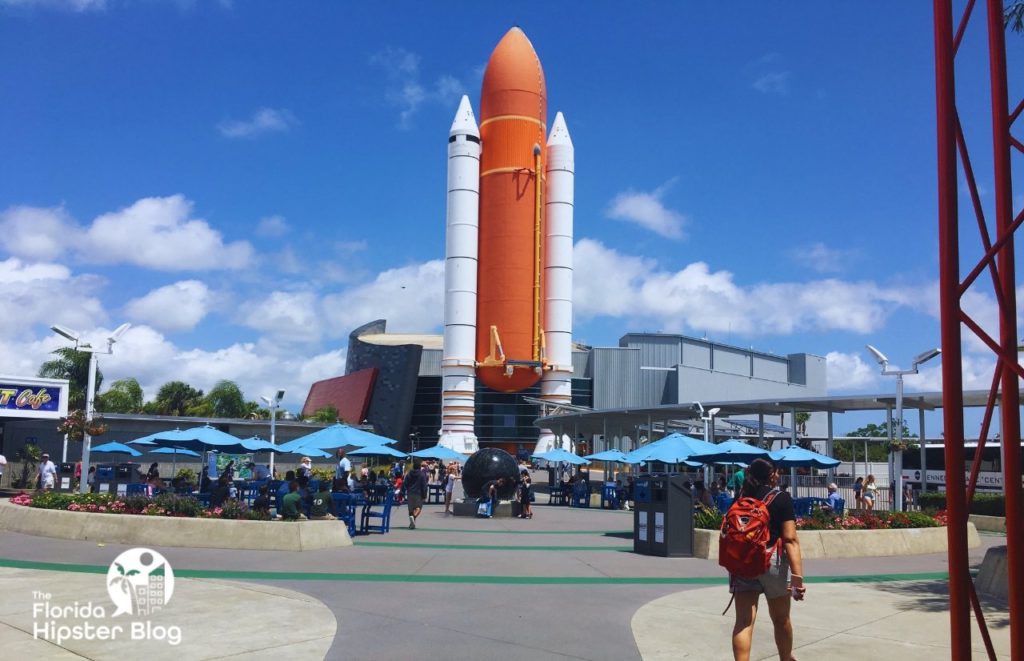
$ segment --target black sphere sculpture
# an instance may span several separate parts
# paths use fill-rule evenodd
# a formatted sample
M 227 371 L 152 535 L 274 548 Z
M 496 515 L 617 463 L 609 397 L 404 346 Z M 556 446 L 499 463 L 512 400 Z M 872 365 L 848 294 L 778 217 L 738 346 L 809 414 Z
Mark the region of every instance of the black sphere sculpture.
M 463 469 L 462 476 L 462 482 L 465 493 L 469 498 L 480 498 L 484 484 L 492 480 L 497 480 L 502 477 L 507 477 L 505 486 L 498 489 L 498 498 L 505 500 L 511 499 L 515 493 L 519 472 L 518 463 L 510 454 L 503 450 L 495 448 L 485 448 L 471 455 Z

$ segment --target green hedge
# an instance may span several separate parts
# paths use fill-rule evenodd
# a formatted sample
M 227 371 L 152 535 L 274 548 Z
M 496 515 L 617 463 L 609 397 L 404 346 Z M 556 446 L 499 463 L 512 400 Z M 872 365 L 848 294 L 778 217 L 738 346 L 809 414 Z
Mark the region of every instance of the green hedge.
M 969 513 L 991 516 L 1005 517 L 1005 497 L 1000 494 L 983 494 L 975 493 L 969 509 Z M 919 494 L 918 502 L 922 509 L 928 511 L 934 511 L 946 509 L 946 494 L 942 492 L 928 492 Z

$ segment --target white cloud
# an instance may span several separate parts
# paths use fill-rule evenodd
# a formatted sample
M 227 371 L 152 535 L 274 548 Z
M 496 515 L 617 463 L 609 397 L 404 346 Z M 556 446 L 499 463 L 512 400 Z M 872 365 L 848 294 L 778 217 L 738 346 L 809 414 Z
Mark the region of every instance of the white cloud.
M 291 228 L 284 217 L 277 215 L 262 218 L 258 223 L 255 232 L 259 236 L 266 238 L 278 238 L 290 232 Z
M 210 291 L 204 283 L 196 280 L 187 280 L 178 282 L 152 290 L 144 296 L 130 301 L 126 304 L 125 311 L 130 319 L 145 322 L 160 330 L 169 331 L 181 331 L 193 329 L 207 314 L 211 300 Z
M 328 327 L 334 329 L 333 336 L 343 336 L 360 325 L 379 318 L 388 319 L 388 329 L 393 332 L 421 332 L 435 329 L 443 322 L 444 292 L 444 260 L 433 260 L 428 262 L 384 271 L 372 282 L 324 297 L 322 304 Z
M 217 127 L 221 134 L 228 138 L 250 138 L 273 132 L 287 132 L 299 122 L 288 109 L 276 109 L 263 107 L 256 110 L 250 118 L 245 120 L 226 120 L 220 123 Z
M 618 194 L 610 203 L 606 213 L 609 218 L 631 222 L 670 239 L 684 239 L 683 227 L 688 221 L 684 215 L 665 207 L 662 197 L 676 180 L 672 179 L 651 192 L 629 190 Z
M 68 268 L 62 265 L 41 263 L 29 264 L 13 257 L 0 262 L 0 282 L 4 283 L 0 293 L 0 335 L 15 335 L 28 332 L 36 325 L 48 326 L 57 323 L 80 330 L 106 320 L 106 313 L 100 301 L 95 295 L 102 283 L 101 279 L 91 275 L 73 276 Z
M 793 260 L 819 273 L 837 273 L 845 270 L 857 253 L 852 250 L 845 250 L 830 248 L 819 241 L 811 244 L 792 249 L 789 254 Z
M 13 206 L 0 213 L 0 247 L 13 255 L 32 260 L 44 261 L 56 259 L 78 240 L 80 229 L 63 207 L 49 208 L 39 208 L 23 206 Z
M 598 316 L 641 318 L 659 324 L 662 330 L 670 332 L 720 332 L 746 335 L 787 334 L 809 330 L 838 330 L 866 333 L 882 328 L 892 309 L 907 304 L 918 295 L 915 289 L 886 288 L 871 282 L 846 282 L 834 279 L 797 283 L 766 283 L 744 287 L 734 282 L 733 274 L 727 271 L 712 271 L 707 264 L 700 262 L 690 264 L 678 271 L 661 270 L 653 260 L 621 254 L 589 238 L 576 243 L 574 257 L 576 272 L 574 279 L 575 316 L 582 320 Z
M 96 263 L 126 263 L 152 269 L 170 271 L 185 270 L 239 269 L 249 265 L 253 255 L 252 245 L 244 241 L 225 243 L 220 232 L 213 229 L 205 220 L 192 218 L 192 203 L 179 194 L 168 197 L 141 199 L 124 209 L 97 217 L 86 232 L 86 240 L 81 256 L 85 261 Z
M 761 75 L 753 82 L 752 87 L 759 92 L 767 94 L 779 94 L 784 95 L 788 93 L 790 80 L 792 75 L 790 71 L 782 71 L 780 72 L 768 72 Z
M 830 392 L 845 390 L 860 390 L 877 387 L 878 383 L 878 371 L 875 365 L 866 363 L 858 354 L 852 354 L 832 351 L 826 354 L 826 367 L 828 388 Z
M 447 74 L 439 76 L 433 84 L 429 86 L 421 81 L 420 68 L 421 56 L 401 48 L 388 47 L 370 56 L 369 63 L 384 70 L 388 80 L 385 96 L 388 103 L 399 108 L 399 128 L 406 129 L 411 128 L 412 119 L 424 103 L 431 102 L 452 105 L 465 92 L 465 86 L 456 78 Z
M 275 291 L 263 300 L 247 304 L 242 306 L 243 323 L 247 326 L 264 332 L 280 341 L 295 342 L 313 342 L 319 340 L 321 335 L 321 315 L 319 314 L 316 295 L 311 292 L 292 292 Z

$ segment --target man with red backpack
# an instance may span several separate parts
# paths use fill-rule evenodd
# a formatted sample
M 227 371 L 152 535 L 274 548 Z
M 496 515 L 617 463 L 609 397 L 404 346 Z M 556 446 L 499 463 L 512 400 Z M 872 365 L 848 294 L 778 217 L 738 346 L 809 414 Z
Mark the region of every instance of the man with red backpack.
M 719 563 L 730 571 L 730 591 L 735 599 L 736 617 L 732 638 L 734 658 L 738 661 L 747 661 L 750 657 L 753 629 L 760 594 L 764 593 L 767 601 L 780 660 L 792 661 L 793 632 L 790 617 L 791 599 L 802 600 L 805 594 L 801 553 L 797 536 L 793 503 L 790 495 L 777 489 L 779 471 L 766 459 L 755 459 L 747 470 L 744 484 L 723 521 L 719 549 Z

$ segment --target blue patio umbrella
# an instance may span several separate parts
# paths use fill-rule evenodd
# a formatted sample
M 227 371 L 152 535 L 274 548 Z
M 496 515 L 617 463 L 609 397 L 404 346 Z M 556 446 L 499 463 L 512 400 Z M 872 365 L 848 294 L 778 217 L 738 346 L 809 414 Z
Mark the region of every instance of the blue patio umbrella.
M 803 467 L 830 468 L 838 466 L 841 462 L 837 459 L 832 458 L 795 445 L 780 450 L 771 452 L 769 456 L 779 468 L 798 468 Z
M 117 441 L 113 441 L 98 446 L 92 447 L 91 450 L 93 452 L 115 454 L 125 454 L 134 457 L 138 457 L 142 455 L 142 453 L 135 449 Z
M 584 456 L 584 458 L 593 461 L 617 462 L 624 463 L 625 461 L 626 454 L 619 450 L 615 449 L 613 449 L 593 454 Z
M 379 456 L 399 458 L 406 458 L 408 455 L 397 450 L 387 445 L 380 444 L 358 448 L 347 453 L 350 456 Z
M 281 452 L 280 447 L 275 445 L 264 439 L 258 436 L 255 436 L 243 439 L 240 439 L 239 446 L 242 452 L 237 453 L 263 452 Z
M 169 454 L 179 456 L 200 457 L 201 455 L 194 451 L 186 449 L 170 447 L 161 447 L 153 450 L 149 450 L 149 454 Z
M 535 458 L 557 463 L 567 463 L 575 465 L 589 465 L 591 462 L 584 458 L 560 448 L 543 453 L 532 455 Z
M 636 464 L 647 461 L 658 461 L 671 464 L 687 462 L 692 460 L 693 455 L 708 451 L 716 446 L 699 439 L 677 433 L 674 433 L 626 454 L 623 460 L 626 463 Z M 695 465 L 691 463 L 687 465 Z
M 713 446 L 712 450 L 691 455 L 691 460 L 707 464 L 733 462 L 751 463 L 754 459 L 761 458 L 769 459 L 769 451 L 749 444 L 740 440 L 730 439 Z
M 208 425 L 183 430 L 179 429 L 155 433 L 133 441 L 133 445 L 155 445 L 163 447 L 171 447 L 201 451 L 213 449 L 224 451 L 236 450 L 240 447 L 240 439 Z
M 440 445 L 436 445 L 431 447 L 425 448 L 409 454 L 412 457 L 434 459 L 445 461 L 456 461 L 465 462 L 468 457 L 450 448 Z
M 315 448 L 297 448 L 292 450 L 276 450 L 277 453 L 290 454 L 300 456 L 308 456 L 312 458 L 330 458 L 334 456 L 332 453 Z
M 361 447 L 382 445 L 395 442 L 394 440 L 339 423 L 278 445 L 283 451 L 290 451 L 297 448 L 315 448 L 323 450 L 330 450 L 345 447 Z

